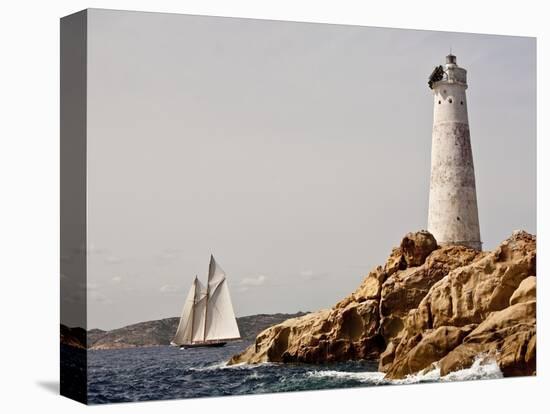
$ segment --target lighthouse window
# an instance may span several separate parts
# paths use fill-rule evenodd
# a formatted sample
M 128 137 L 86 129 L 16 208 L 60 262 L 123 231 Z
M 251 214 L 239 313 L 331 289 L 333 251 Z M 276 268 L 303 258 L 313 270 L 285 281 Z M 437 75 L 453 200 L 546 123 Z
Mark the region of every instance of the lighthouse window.
M 441 100 L 439 100 L 438 103 L 441 104 Z
M 452 99 L 449 98 L 448 102 L 449 100 L 449 103 L 452 103 Z
M 459 219 L 458 215 L 456 219 L 459 221 L 460 221 L 460 217 Z
M 463 101 L 461 101 L 460 104 L 463 105 Z

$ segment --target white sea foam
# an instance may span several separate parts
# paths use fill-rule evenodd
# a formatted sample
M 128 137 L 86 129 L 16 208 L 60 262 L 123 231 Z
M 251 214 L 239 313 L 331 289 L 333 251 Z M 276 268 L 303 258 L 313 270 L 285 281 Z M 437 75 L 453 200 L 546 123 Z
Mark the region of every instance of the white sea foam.
M 197 372 L 208 371 L 223 369 L 227 366 L 227 362 L 220 362 L 214 364 L 202 367 L 190 367 L 189 370 Z
M 494 359 L 487 361 L 484 356 L 479 356 L 470 368 L 465 369 L 449 373 L 449 374 L 441 378 L 442 381 L 461 381 L 470 380 L 503 378 L 503 375 L 497 363 Z
M 331 378 L 343 380 L 354 380 L 371 384 L 376 385 L 389 383 L 390 382 L 384 379 L 384 373 L 376 372 L 352 372 L 329 370 L 322 370 L 320 371 L 313 371 L 307 372 L 307 376 L 311 378 Z
M 227 370 L 242 369 L 251 370 L 263 367 L 269 366 L 276 365 L 275 363 L 267 362 L 255 364 L 240 363 L 238 364 L 229 365 L 227 360 L 225 361 L 203 367 L 192 367 L 188 370 L 199 372 L 205 371 L 222 370 Z
M 485 356 L 481 355 L 475 359 L 471 367 L 453 372 L 443 377 L 440 376 L 440 370 L 437 366 L 433 369 L 427 372 L 410 375 L 403 379 L 395 380 L 389 380 L 384 378 L 385 374 L 380 372 L 352 372 L 329 370 L 311 371 L 307 373 L 308 377 L 317 378 L 329 378 L 345 380 L 354 380 L 373 385 L 408 384 L 432 382 L 444 382 L 461 381 L 502 378 L 503 376 L 495 360 L 487 360 Z

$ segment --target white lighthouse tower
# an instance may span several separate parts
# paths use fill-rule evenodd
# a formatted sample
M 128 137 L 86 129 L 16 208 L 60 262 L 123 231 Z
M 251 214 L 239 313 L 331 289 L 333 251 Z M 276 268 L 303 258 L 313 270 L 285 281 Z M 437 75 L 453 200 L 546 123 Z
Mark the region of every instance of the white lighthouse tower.
M 456 65 L 456 56 L 451 54 L 446 57 L 446 64 L 435 68 L 430 77 L 429 84 L 434 96 L 434 112 L 431 157 L 431 173 L 429 202 L 428 229 L 434 236 L 440 245 L 457 244 L 481 250 L 481 245 L 474 170 L 467 110 L 466 91 L 467 87 L 466 70 Z

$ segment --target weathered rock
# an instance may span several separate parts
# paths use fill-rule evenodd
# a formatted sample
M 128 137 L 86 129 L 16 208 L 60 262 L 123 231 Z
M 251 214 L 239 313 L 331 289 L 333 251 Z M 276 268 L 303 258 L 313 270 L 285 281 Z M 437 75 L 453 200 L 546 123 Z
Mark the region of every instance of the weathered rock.
M 378 300 L 380 297 L 383 282 L 386 276 L 385 272 L 383 271 L 382 267 L 379 266 L 369 273 L 357 290 L 350 296 L 343 300 L 347 300 L 349 297 L 350 301 L 355 301 L 359 302 L 370 299 L 374 299 Z
M 396 349 L 400 342 L 400 338 L 395 338 L 397 339 L 390 340 L 385 349 L 380 355 L 379 360 L 379 371 L 386 372 L 390 369 L 394 362 Z
M 536 276 L 529 276 L 522 281 L 518 287 L 514 292 L 511 297 L 509 302 L 511 306 L 512 305 L 519 303 L 531 301 L 536 299 Z
M 428 331 L 423 334 L 418 336 L 413 339 L 416 344 L 403 356 L 399 359 L 393 362 L 387 371 L 386 378 L 392 379 L 403 378 L 408 375 L 418 372 L 438 361 L 456 347 L 461 344 L 463 339 L 474 329 L 475 325 L 469 325 L 464 327 L 440 327 L 434 330 Z
M 525 361 L 526 365 L 533 368 L 531 375 L 536 375 L 536 341 L 537 343 L 536 336 L 536 332 L 531 338 L 529 341 L 525 354 Z
M 394 355 L 395 363 L 405 358 L 407 353 L 412 352 L 414 345 L 412 340 L 427 331 L 441 327 L 459 327 L 480 323 L 488 317 L 490 313 L 506 308 L 509 304 L 511 296 L 523 280 L 536 271 L 536 242 L 535 237 L 523 232 L 518 232 L 499 246 L 495 251 L 477 256 L 471 263 L 456 268 L 438 282 L 434 284 L 418 306 L 409 313 L 405 319 L 402 333 Z M 378 368 L 389 372 L 392 371 L 391 365 L 387 361 Z M 384 309 L 380 312 L 384 316 Z
M 258 335 L 254 344 L 248 348 L 242 353 L 231 358 L 230 364 L 245 362 L 249 363 L 272 362 L 298 362 L 313 363 L 343 361 L 353 359 L 363 359 L 371 357 L 376 357 L 383 346 L 377 335 L 378 323 L 378 302 L 374 300 L 367 300 L 360 302 L 353 301 L 329 310 L 318 311 L 298 318 L 293 318 L 265 330 Z
M 383 270 L 385 278 L 390 276 L 399 270 L 404 270 L 407 266 L 407 264 L 404 257 L 403 252 L 401 247 L 397 247 L 392 249 L 392 251 L 384 266 Z
M 521 234 L 505 241 L 494 251 L 466 266 L 461 267 L 451 272 L 442 280 L 435 284 L 413 313 L 409 317 L 407 321 L 407 328 L 417 332 L 442 326 L 462 326 L 473 323 L 481 323 L 491 312 L 503 309 L 509 305 L 510 298 L 523 279 L 536 272 L 536 243 L 534 237 Z
M 279 362 L 285 361 L 302 362 L 325 362 L 367 358 L 376 358 L 385 347 L 385 342 L 379 334 L 380 320 L 380 301 L 383 283 L 389 277 L 407 270 L 408 263 L 421 264 L 432 251 L 437 248 L 437 244 L 429 232 L 407 233 L 399 248 L 394 248 L 384 267 L 379 266 L 370 272 L 356 291 L 336 304 L 332 309 L 313 313 L 306 318 L 295 318 L 270 328 L 258 335 L 255 344 L 230 360 L 230 364 L 243 362 L 256 363 L 268 361 Z M 396 322 L 396 333 L 403 327 L 399 318 Z M 386 331 L 390 329 L 388 319 L 385 319 Z
M 437 243 L 433 235 L 427 231 L 423 230 L 415 233 L 409 233 L 402 239 L 401 248 L 403 255 L 408 267 L 421 266 L 429 254 L 437 248 Z
M 442 376 L 456 369 L 468 368 L 480 354 L 496 359 L 504 375 L 518 375 L 533 374 L 536 369 L 536 324 L 535 320 L 536 274 L 536 238 L 524 232 L 516 232 L 492 252 L 482 252 L 462 246 L 450 246 L 438 247 L 429 232 L 407 233 L 399 247 L 393 249 L 386 263 L 370 272 L 355 292 L 339 302 L 332 308 L 285 321 L 260 333 L 253 345 L 231 359 L 230 363 L 287 362 L 301 362 L 316 363 L 371 358 L 379 358 L 379 369 L 390 378 L 398 378 L 435 367 L 440 367 Z
M 465 338 L 462 344 L 458 346 L 440 361 L 441 374 L 445 375 L 453 371 L 471 366 L 477 356 L 484 355 L 496 360 L 504 376 L 531 375 L 535 372 L 536 366 L 535 350 L 536 346 L 536 301 L 514 304 L 503 310 L 493 313 Z
M 446 246 L 432 252 L 421 266 L 409 268 L 396 272 L 385 280 L 382 286 L 380 307 L 381 321 L 381 334 L 387 342 L 400 334 L 405 325 L 405 320 L 410 311 L 418 306 L 433 285 L 444 277 L 452 270 L 470 263 L 477 258 L 483 255 L 477 251 L 463 246 Z

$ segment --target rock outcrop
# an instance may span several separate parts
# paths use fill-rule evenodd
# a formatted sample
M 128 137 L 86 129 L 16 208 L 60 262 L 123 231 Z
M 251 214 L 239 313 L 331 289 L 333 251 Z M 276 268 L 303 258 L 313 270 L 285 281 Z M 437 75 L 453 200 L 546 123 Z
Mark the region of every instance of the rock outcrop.
M 454 354 L 454 363 L 449 362 L 450 357 L 441 361 L 442 374 L 470 366 L 476 356 L 486 352 L 496 359 L 502 369 L 501 359 L 504 343 L 496 343 L 497 336 L 504 337 L 513 334 L 512 330 L 496 332 L 500 329 L 493 324 L 491 328 L 496 334 L 493 342 L 486 337 L 483 341 L 479 338 L 480 331 L 494 317 L 493 312 L 498 312 L 510 306 L 511 299 L 518 288 L 517 297 L 529 297 L 525 291 L 529 290 L 527 285 L 520 287 L 522 281 L 536 272 L 536 245 L 534 237 L 519 231 L 493 251 L 483 255 L 469 264 L 450 271 L 446 276 L 433 286 L 416 308 L 408 314 L 404 324 L 405 328 L 396 340 L 393 362 L 389 365 L 380 366 L 380 370 L 387 370 L 387 378 L 400 378 L 417 371 L 405 362 L 422 348 L 430 345 L 427 339 L 433 331 L 441 327 L 477 327 L 463 339 L 463 345 Z M 526 324 L 535 331 L 535 319 L 527 314 L 518 315 L 504 312 L 503 318 L 509 322 L 514 330 Z M 423 365 L 418 359 L 414 364 L 427 366 L 433 362 L 426 358 Z M 454 346 L 446 352 L 453 351 Z M 466 347 L 470 352 L 465 352 Z
M 255 363 L 268 361 L 279 362 L 299 362 L 310 363 L 331 362 L 354 359 L 364 359 L 374 357 L 380 352 L 382 346 L 376 333 L 378 325 L 378 314 L 376 301 L 370 300 L 359 302 L 351 302 L 340 308 L 315 312 L 296 318 L 290 319 L 266 329 L 257 336 L 254 344 L 237 357 L 232 358 L 232 363 L 244 362 Z
M 516 232 L 492 252 L 481 252 L 462 246 L 439 247 L 430 232 L 408 233 L 384 264 L 371 271 L 356 291 L 330 309 L 287 320 L 260 333 L 252 346 L 232 358 L 229 363 L 290 362 L 320 363 L 358 359 L 379 359 L 379 370 L 386 373 L 388 379 L 397 379 L 427 369 L 439 367 L 442 375 L 471 366 L 475 359 L 482 355 L 496 360 L 504 375 L 530 375 L 536 372 L 536 237 L 524 232 Z

